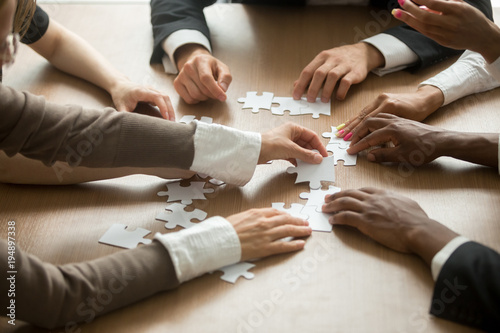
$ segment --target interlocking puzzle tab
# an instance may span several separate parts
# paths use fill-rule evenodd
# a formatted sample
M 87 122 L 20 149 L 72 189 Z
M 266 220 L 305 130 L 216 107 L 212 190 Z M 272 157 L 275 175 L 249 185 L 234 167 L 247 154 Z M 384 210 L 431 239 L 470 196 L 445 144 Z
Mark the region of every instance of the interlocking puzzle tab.
M 335 144 L 339 145 L 340 148 L 346 149 L 350 146 L 350 141 L 346 141 L 342 138 L 337 137 L 336 135 L 339 131 L 333 126 L 331 126 L 331 132 L 325 132 L 321 135 L 325 138 L 330 138 L 330 140 L 327 144 Z
M 99 240 L 100 243 L 106 244 L 110 245 L 129 249 L 136 248 L 139 243 L 150 244 L 152 240 L 142 238 L 148 235 L 152 231 L 141 228 L 137 228 L 133 231 L 129 231 L 126 225 L 122 224 L 113 224 Z
M 312 190 L 309 192 L 302 192 L 299 196 L 301 199 L 308 200 L 305 206 L 312 206 L 317 207 L 317 212 L 321 211 L 321 206 L 325 203 L 325 199 L 324 201 L 326 195 L 330 195 L 341 191 L 342 190 L 338 187 L 337 187 L 330 185 L 327 190 L 318 189 L 316 190 Z
M 333 155 L 328 157 L 324 157 L 322 162 L 319 164 L 312 164 L 297 160 L 297 167 L 289 167 L 286 172 L 289 174 L 297 173 L 295 184 L 305 182 L 309 182 L 310 189 L 317 189 L 321 188 L 321 181 L 335 182 L 335 172 L 334 167 L 335 163 Z
M 252 109 L 252 113 L 258 113 L 260 109 L 271 110 L 274 94 L 269 92 L 265 92 L 261 95 L 257 95 L 257 92 L 254 91 L 246 93 L 246 97 L 242 97 L 238 99 L 238 103 L 244 103 L 241 109 Z
M 303 109 L 308 107 L 308 103 L 302 100 L 295 100 L 290 97 L 274 97 L 272 104 L 279 104 L 279 106 L 273 107 L 271 109 L 272 114 L 277 115 L 284 115 L 284 111 L 288 111 L 290 116 L 295 115 L 301 115 Z
M 308 106 L 307 108 L 301 109 L 301 114 L 312 114 L 312 118 L 318 119 L 321 114 L 330 116 L 331 114 L 331 106 L 330 102 L 324 103 L 320 100 L 322 99 L 317 97 L 316 102 L 312 103 L 306 101 L 308 100 L 304 97 L 302 97 L 302 100 L 306 102 Z
M 256 265 L 245 262 L 242 262 L 223 267 L 217 270 L 225 273 L 221 276 L 221 279 L 227 282 L 234 284 L 239 277 L 243 277 L 248 280 L 254 278 L 254 274 L 248 271 Z
M 304 214 L 301 213 L 302 210 L 304 206 L 301 204 L 296 203 L 292 203 L 290 208 L 284 208 L 285 203 L 284 205 L 283 201 L 278 203 L 272 203 L 272 208 L 279 209 L 277 210 L 283 211 L 291 215 L 292 216 L 305 220 L 307 220 L 308 216 Z
M 188 206 L 178 203 L 173 203 L 165 208 L 165 211 L 161 212 L 156 216 L 156 220 L 167 222 L 164 227 L 168 229 L 173 229 L 179 226 L 187 229 L 197 224 L 190 221 L 196 219 L 202 221 L 207 217 L 207 213 L 199 209 L 194 210 L 189 212 L 184 209 Z
M 308 219 L 309 225 L 313 231 L 332 232 L 332 226 L 329 222 L 329 217 L 332 215 L 317 211 L 317 207 L 313 206 L 305 206 L 302 211 L 303 214 L 307 214 L 309 217 Z
M 179 121 L 179 123 L 183 123 L 188 124 L 195 120 L 196 116 L 192 115 L 184 115 Z M 213 122 L 213 118 L 204 116 L 202 116 L 200 120 L 200 122 L 203 122 L 208 124 L 212 124 Z
M 356 165 L 357 159 L 357 154 L 352 155 L 348 154 L 346 149 L 341 148 L 341 146 L 337 144 L 329 144 L 326 146 L 326 150 L 332 152 L 333 154 L 334 162 L 335 166 L 339 160 L 343 160 L 344 162 L 343 166 L 352 166 Z
M 206 200 L 205 194 L 214 192 L 214 188 L 204 188 L 205 182 L 191 182 L 189 186 L 186 187 L 180 186 L 180 182 L 176 182 L 165 185 L 167 186 L 167 191 L 161 191 L 156 194 L 159 196 L 168 196 L 167 202 L 181 201 L 182 204 L 187 205 L 192 204 L 192 200 L 197 199 L 202 200 Z

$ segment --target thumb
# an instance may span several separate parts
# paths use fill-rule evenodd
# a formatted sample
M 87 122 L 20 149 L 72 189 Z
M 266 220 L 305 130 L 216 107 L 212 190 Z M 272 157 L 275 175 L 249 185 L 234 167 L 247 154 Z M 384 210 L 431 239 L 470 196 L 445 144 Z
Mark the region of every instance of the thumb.
M 294 143 L 293 146 L 292 152 L 293 156 L 291 157 L 298 159 L 299 159 L 305 162 L 313 164 L 318 164 L 322 162 L 323 158 L 320 153 L 300 147 L 300 146 Z
M 224 66 L 219 66 L 218 69 L 218 75 L 217 79 L 218 85 L 222 88 L 224 92 L 227 92 L 229 86 L 232 81 L 232 77 L 228 68 Z

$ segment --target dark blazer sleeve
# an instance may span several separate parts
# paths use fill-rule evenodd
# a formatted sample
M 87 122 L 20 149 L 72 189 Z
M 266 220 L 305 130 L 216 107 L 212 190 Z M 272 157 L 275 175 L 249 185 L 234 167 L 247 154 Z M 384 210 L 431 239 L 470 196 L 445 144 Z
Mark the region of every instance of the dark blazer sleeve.
M 474 242 L 467 242 L 455 250 L 443 266 L 436 282 L 430 312 L 435 316 L 462 324 L 493 332 L 500 332 L 500 255 L 494 251 L 484 246 Z
M 419 58 L 419 60 L 414 69 L 420 69 L 442 61 L 452 56 L 460 54 L 464 51 L 462 50 L 457 50 L 444 47 L 405 24 L 402 25 L 383 32 L 397 38 L 407 45 L 412 50 L 416 53 Z M 489 19 L 493 21 L 493 14 L 490 0 L 467 0 L 465 1 L 477 8 L 486 15 Z M 378 0 L 378 5 L 380 5 L 380 0 Z
M 150 63 L 160 63 L 164 54 L 161 44 L 169 35 L 178 30 L 186 29 L 197 30 L 204 34 L 210 41 L 210 35 L 203 11 L 204 7 L 214 4 L 216 0 L 151 0 L 151 18 L 154 40 L 154 48 Z

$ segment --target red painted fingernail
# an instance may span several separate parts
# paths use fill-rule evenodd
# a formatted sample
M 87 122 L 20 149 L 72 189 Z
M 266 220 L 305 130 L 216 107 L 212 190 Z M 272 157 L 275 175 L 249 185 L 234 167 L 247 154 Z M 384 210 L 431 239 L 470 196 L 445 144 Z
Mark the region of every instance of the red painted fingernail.
M 348 133 L 344 138 L 344 141 L 347 141 L 352 137 L 353 133 L 352 132 Z
M 402 7 L 404 5 L 405 1 L 406 0 L 398 0 L 398 2 Z
M 337 137 L 340 137 L 344 132 L 343 128 L 342 130 L 338 131 L 336 134 Z

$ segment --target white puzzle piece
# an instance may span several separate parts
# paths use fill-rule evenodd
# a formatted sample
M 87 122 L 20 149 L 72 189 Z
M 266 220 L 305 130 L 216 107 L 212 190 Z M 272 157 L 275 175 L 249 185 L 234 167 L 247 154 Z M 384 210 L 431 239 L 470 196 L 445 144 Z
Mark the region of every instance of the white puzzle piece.
M 321 135 L 325 138 L 330 138 L 330 140 L 328 144 L 336 144 L 340 146 L 341 148 L 346 149 L 349 147 L 350 143 L 350 141 L 344 141 L 344 139 L 336 136 L 336 133 L 338 133 L 338 130 L 333 126 L 331 126 L 332 130 L 331 132 L 325 132 Z
M 321 210 L 321 206 L 325 203 L 324 199 L 326 195 L 328 195 L 336 193 L 341 191 L 342 190 L 338 187 L 337 187 L 330 185 L 328 189 L 329 190 L 316 189 L 318 190 L 312 190 L 309 192 L 304 192 L 300 193 L 299 197 L 302 199 L 307 200 L 306 206 L 313 206 L 317 207 L 317 211 L 320 212 Z
M 195 120 L 196 116 L 192 115 L 184 115 L 179 121 L 179 123 L 183 123 L 188 124 Z M 203 122 L 208 124 L 212 124 L 213 122 L 213 118 L 204 116 L 202 116 L 200 120 L 200 122 Z
M 321 114 L 330 116 L 331 114 L 331 102 L 323 103 L 320 98 L 316 98 L 316 102 L 312 103 L 307 102 L 307 98 L 303 97 L 302 96 L 302 100 L 306 102 L 308 107 L 306 108 L 301 109 L 301 114 L 312 114 L 312 118 L 318 119 Z
M 258 113 L 260 109 L 271 110 L 274 94 L 269 92 L 265 92 L 261 95 L 257 95 L 257 92 L 253 91 L 254 92 L 247 92 L 245 97 L 239 98 L 238 101 L 240 103 L 244 103 L 241 109 L 252 109 L 252 113 Z
M 211 178 L 209 181 L 209 183 L 214 184 L 212 185 L 220 186 L 224 184 L 225 184 L 225 182 L 214 178 Z M 210 176 L 206 175 L 208 174 L 199 173 L 198 174 L 199 177 L 204 179 Z
M 330 232 L 332 231 L 332 226 L 327 219 L 332 215 L 317 211 L 315 206 L 305 206 L 302 211 L 303 214 L 307 214 L 309 217 L 308 219 L 309 225 L 313 231 Z
M 221 276 L 221 279 L 227 282 L 234 284 L 239 277 L 243 277 L 246 279 L 253 279 L 255 275 L 247 271 L 256 266 L 254 264 L 243 262 L 223 267 L 217 270 L 225 273 Z
M 352 166 L 356 165 L 357 159 L 357 154 L 353 155 L 348 154 L 346 149 L 341 148 L 338 144 L 329 144 L 326 146 L 326 150 L 332 152 L 335 162 L 335 166 L 339 160 L 343 160 L 344 161 L 343 165 L 346 166 Z
M 204 188 L 205 182 L 191 182 L 190 186 L 184 187 L 180 186 L 180 182 L 167 184 L 167 191 L 161 191 L 156 194 L 159 196 L 168 196 L 167 202 L 181 201 L 182 204 L 188 205 L 192 204 L 192 200 L 197 199 L 202 200 L 206 200 L 205 193 L 213 193 L 215 189 L 211 188 Z
M 301 109 L 307 108 L 308 104 L 302 100 L 295 100 L 291 97 L 274 97 L 272 104 L 279 104 L 279 106 L 270 108 L 273 115 L 284 115 L 284 111 L 288 111 L 290 116 L 295 115 L 301 115 Z
M 190 212 L 189 212 L 184 209 L 188 206 L 181 204 L 177 203 L 173 203 L 165 208 L 165 211 L 161 212 L 156 216 L 156 220 L 165 221 L 165 228 L 169 229 L 173 229 L 179 226 L 187 229 L 197 224 L 192 222 L 190 220 L 196 219 L 202 221 L 207 217 L 207 213 L 199 209 L 196 209 Z
M 144 239 L 143 237 L 151 233 L 152 231 L 141 228 L 137 228 L 133 231 L 129 231 L 126 225 L 122 224 L 113 224 L 99 240 L 99 243 L 130 249 L 137 247 L 138 243 L 149 244 L 153 241 L 149 239 Z
M 301 213 L 302 210 L 304 206 L 301 204 L 296 203 L 292 203 L 290 208 L 284 208 L 285 203 L 279 202 L 281 203 L 272 203 L 272 208 L 279 209 L 277 210 L 283 211 L 295 217 L 305 220 L 307 220 L 308 216 L 304 214 Z
M 324 157 L 322 162 L 319 164 L 312 164 L 297 160 L 297 167 L 290 167 L 287 169 L 287 173 L 292 174 L 297 173 L 295 184 L 305 182 L 309 182 L 309 187 L 312 189 L 317 189 L 321 188 L 321 181 L 335 182 L 335 172 L 334 168 L 335 162 L 333 156 L 328 157 Z

